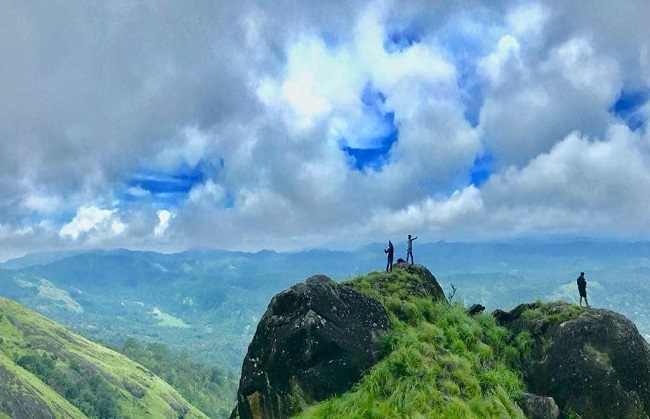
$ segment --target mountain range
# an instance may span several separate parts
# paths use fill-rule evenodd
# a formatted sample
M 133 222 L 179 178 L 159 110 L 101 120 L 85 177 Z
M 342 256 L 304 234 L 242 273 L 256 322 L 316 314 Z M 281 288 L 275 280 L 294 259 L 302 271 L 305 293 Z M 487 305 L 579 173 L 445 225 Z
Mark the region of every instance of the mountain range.
M 251 340 L 257 323 L 273 295 L 314 274 L 324 274 L 338 281 L 385 268 L 384 244 L 374 243 L 349 252 L 315 249 L 298 252 L 282 253 L 267 250 L 253 253 L 212 250 L 194 250 L 173 254 L 133 251 L 123 249 L 34 254 L 0 264 L 0 294 L 26 305 L 93 340 L 118 345 L 130 337 L 141 343 L 162 342 L 178 353 L 184 353 L 194 359 L 238 373 L 247 347 Z M 502 243 L 416 243 L 414 247 L 415 261 L 429 267 L 449 297 L 466 304 L 479 303 L 490 309 L 509 309 L 524 301 L 536 300 L 578 302 L 575 280 L 581 270 L 587 273 L 589 302 L 594 306 L 618 311 L 632 319 L 646 339 L 650 338 L 650 315 L 646 302 L 650 296 L 650 243 L 630 243 L 575 241 L 563 243 L 517 242 Z M 396 242 L 396 258 L 405 252 L 405 243 Z

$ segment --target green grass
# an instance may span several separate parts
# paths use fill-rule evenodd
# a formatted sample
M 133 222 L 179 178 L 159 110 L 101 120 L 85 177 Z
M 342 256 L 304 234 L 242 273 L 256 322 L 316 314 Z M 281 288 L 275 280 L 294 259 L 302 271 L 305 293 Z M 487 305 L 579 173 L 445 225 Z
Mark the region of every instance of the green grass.
M 583 349 L 587 356 L 588 356 L 604 366 L 611 368 L 611 361 L 608 354 L 605 352 L 598 351 L 591 343 L 585 344 Z
M 41 403 L 48 410 L 40 410 L 41 413 L 50 412 L 57 412 L 61 417 L 78 418 L 82 418 L 86 417 L 82 412 L 32 374 L 27 373 L 2 352 L 0 350 L 0 370 L 4 370 L 3 376 L 3 380 L 0 384 L 0 418 L 10 417 L 1 412 L 9 405 L 8 401 L 20 397 L 25 398 L 23 402 L 36 399 L 33 403 Z M 17 392 L 20 396 L 16 397 Z
M 383 349 L 385 356 L 362 380 L 353 390 L 309 408 L 298 417 L 305 418 L 319 418 L 340 417 L 348 418 L 427 417 L 465 418 L 470 417 L 524 417 L 516 402 L 523 396 L 523 384 L 520 376 L 514 369 L 519 359 L 519 349 L 507 344 L 508 331 L 498 326 L 492 317 L 486 314 L 470 318 L 462 305 L 433 300 L 412 291 L 420 291 L 420 278 L 401 270 L 394 270 L 392 274 L 375 272 L 354 278 L 349 284 L 383 302 L 394 328 L 384 336 Z
M 0 298 L 0 363 L 0 367 L 16 373 L 12 375 L 20 388 L 25 383 L 36 382 L 50 394 L 56 389 L 58 398 L 64 397 L 83 412 L 95 412 L 102 406 L 92 403 L 103 397 L 104 404 L 109 403 L 110 410 L 119 412 L 118 417 L 177 417 L 183 411 L 186 417 L 206 417 L 192 406 L 175 390 L 160 378 L 127 357 L 75 334 L 62 326 L 10 300 Z
M 172 315 L 163 312 L 157 308 L 154 308 L 153 314 L 159 321 L 159 326 L 170 327 L 185 328 L 189 328 L 191 327 L 181 319 Z
M 560 302 L 555 302 L 545 303 L 540 301 L 536 301 L 533 308 L 523 311 L 521 317 L 527 320 L 537 320 L 548 321 L 559 324 L 577 318 L 582 313 L 583 309 L 577 305 Z

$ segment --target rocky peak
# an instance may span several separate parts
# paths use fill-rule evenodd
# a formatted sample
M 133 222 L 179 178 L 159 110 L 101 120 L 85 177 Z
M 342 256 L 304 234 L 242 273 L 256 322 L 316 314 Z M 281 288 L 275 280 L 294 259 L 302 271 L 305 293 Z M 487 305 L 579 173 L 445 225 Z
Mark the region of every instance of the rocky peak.
M 648 417 L 650 413 L 650 346 L 639 333 L 635 325 L 627 318 L 617 313 L 602 309 L 584 308 L 560 302 L 546 304 L 538 303 L 520 305 L 508 313 L 501 311 L 493 313 L 499 322 L 513 332 L 513 338 L 526 331 L 531 337 L 530 358 L 524 360 L 524 379 L 530 392 L 540 395 L 552 396 L 564 414 L 575 413 L 582 417 L 596 418 L 633 417 Z
M 380 334 L 389 329 L 390 323 L 384 307 L 377 301 L 348 286 L 339 284 L 324 275 L 316 275 L 280 293 L 273 298 L 260 321 L 243 363 L 239 389 L 237 395 L 238 403 L 231 416 L 246 418 L 256 417 L 273 418 L 288 417 L 306 405 L 349 390 L 379 359 L 381 355 L 377 345 Z
M 322 275 L 314 276 L 280 293 L 273 298 L 260 322 L 243 364 L 234 417 L 251 418 L 283 418 L 297 414 L 307 406 L 350 390 L 384 355 L 378 348 L 379 337 L 391 327 L 386 310 L 379 301 L 385 302 L 396 319 L 409 318 L 409 298 L 414 297 L 446 302 L 443 291 L 433 275 L 424 266 L 397 263 L 391 273 L 375 272 L 344 283 L 337 283 Z M 498 310 L 493 313 L 498 323 L 510 330 L 514 354 L 511 367 L 521 368 L 527 392 L 519 403 L 529 417 L 555 418 L 559 415 L 597 418 L 650 417 L 650 347 L 630 320 L 619 314 L 606 310 L 581 308 L 573 304 L 536 302 L 519 306 L 509 312 Z M 440 348 L 442 354 L 451 349 Z

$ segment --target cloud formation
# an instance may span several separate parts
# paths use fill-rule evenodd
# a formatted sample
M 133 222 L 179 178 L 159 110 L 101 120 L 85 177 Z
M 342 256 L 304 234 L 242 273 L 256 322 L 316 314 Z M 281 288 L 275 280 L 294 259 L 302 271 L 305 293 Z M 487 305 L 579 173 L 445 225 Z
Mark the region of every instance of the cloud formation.
M 335 244 L 348 246 L 415 233 L 429 240 L 484 239 L 555 234 L 640 239 L 650 234 L 647 190 L 650 186 L 650 40 L 645 29 L 650 18 L 650 5 L 644 0 L 581 7 L 563 2 L 456 2 L 382 0 L 339 4 L 308 2 L 272 4 L 245 1 L 235 4 L 162 2 L 12 3 L 0 15 L 0 198 L 1 259 L 36 250 L 89 247 L 125 247 L 160 250 L 206 247 L 252 250 L 264 248 L 287 249 Z

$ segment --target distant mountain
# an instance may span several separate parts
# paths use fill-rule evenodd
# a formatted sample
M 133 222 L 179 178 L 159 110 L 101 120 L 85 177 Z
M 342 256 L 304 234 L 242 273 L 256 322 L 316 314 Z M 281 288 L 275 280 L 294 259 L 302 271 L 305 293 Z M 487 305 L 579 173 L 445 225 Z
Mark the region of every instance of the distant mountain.
M 130 337 L 142 343 L 160 342 L 170 346 L 174 352 L 239 373 L 241 362 L 260 318 L 273 295 L 314 274 L 324 274 L 335 280 L 348 280 L 365 273 L 385 268 L 384 243 L 374 243 L 352 251 L 314 249 L 298 252 L 278 252 L 267 250 L 254 253 L 213 250 L 193 250 L 172 254 L 132 251 L 122 249 L 68 254 L 32 255 L 0 265 L 0 294 L 25 304 L 91 339 L 119 345 Z M 650 340 L 650 310 L 646 307 L 650 296 L 650 243 L 631 243 L 578 241 L 561 243 L 528 242 L 524 241 L 501 243 L 426 243 L 420 238 L 414 244 L 415 262 L 429 267 L 446 293 L 467 304 L 480 303 L 490 310 L 497 308 L 509 309 L 523 301 L 562 299 L 568 302 L 578 302 L 575 280 L 581 270 L 586 272 L 589 298 L 592 305 L 621 312 L 634 321 L 642 334 Z M 395 258 L 405 257 L 406 244 L 395 240 Z
M 62 251 L 53 251 L 49 252 L 45 252 L 31 253 L 19 258 L 12 259 L 0 264 L 0 269 L 19 269 L 31 266 L 47 264 L 83 252 L 77 251 L 64 252 Z
M 177 392 L 161 379 L 140 365 L 105 347 L 92 342 L 70 331 L 62 326 L 11 300 L 0 297 L 0 416 L 6 417 L 206 417 L 191 405 Z
M 174 254 L 114 250 L 82 253 L 60 257 L 49 255 L 54 262 L 43 264 L 44 258 L 23 258 L 20 262 L 8 261 L 10 266 L 24 266 L 16 269 L 0 269 L 0 294 L 21 302 L 60 322 L 91 339 L 118 345 L 129 337 L 145 343 L 158 341 L 167 344 L 178 353 L 186 353 L 196 359 L 237 372 L 242 358 L 259 318 L 271 296 L 315 271 L 326 271 L 335 277 L 351 277 L 358 268 L 358 260 L 370 266 L 369 258 L 355 253 L 315 250 L 296 253 L 280 253 L 269 251 L 253 253 L 193 250 Z

